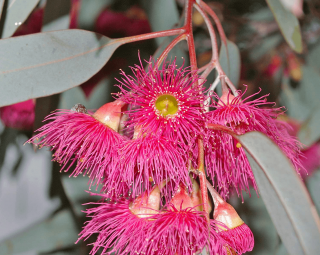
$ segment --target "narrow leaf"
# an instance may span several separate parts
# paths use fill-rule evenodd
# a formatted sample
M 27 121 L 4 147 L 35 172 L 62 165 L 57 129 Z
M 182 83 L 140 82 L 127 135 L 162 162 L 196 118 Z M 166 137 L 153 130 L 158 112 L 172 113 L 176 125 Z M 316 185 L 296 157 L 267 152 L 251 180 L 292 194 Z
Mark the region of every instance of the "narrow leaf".
M 81 0 L 81 4 L 78 21 L 80 29 L 81 28 L 90 30 L 94 29 L 96 19 L 100 12 L 107 6 L 112 5 L 115 0 L 93 0 L 95 1 L 89 0 Z
M 219 61 L 223 69 L 226 74 L 236 87 L 237 87 L 239 82 L 240 76 L 241 60 L 240 56 L 240 52 L 237 46 L 232 42 L 228 40 L 227 41 L 227 50 L 224 44 L 221 45 L 221 48 L 219 57 Z
M 14 0 L 8 0 L 8 1 L 2 34 L 0 38 L 6 38 L 12 36 L 19 26 L 20 25 L 25 21 L 36 6 L 40 0 L 26 0 L 22 1 Z M 0 4 L 1 6 L 1 1 Z
M 31 98 L 37 98 L 59 93 L 71 88 L 79 85 L 86 81 L 101 69 L 106 63 L 114 52 L 121 44 L 121 40 L 113 40 L 95 33 L 87 31 L 73 29 L 71 30 L 56 31 L 6 39 L 0 41 L 0 82 L 0 106 L 2 106 L 24 101 Z
M 41 222 L 16 236 L 8 239 L 0 243 L 0 255 L 15 254 L 20 254 L 32 251 L 36 253 L 50 251 L 59 248 L 67 247 L 74 244 L 77 239 L 78 234 L 76 228 L 73 223 L 71 215 L 68 210 L 63 210 L 52 217 L 42 222 Z
M 285 39 L 291 48 L 297 52 L 297 53 L 301 53 L 302 51 L 302 40 L 301 36 L 300 27 L 298 20 L 291 12 L 285 9 L 285 8 L 279 0 L 266 0 L 266 1 L 274 16 Z
M 219 57 L 219 61 L 223 70 L 235 86 L 237 89 L 240 78 L 240 74 L 241 62 L 240 52 L 237 46 L 232 42 L 228 40 L 227 41 L 227 49 L 224 44 L 221 44 L 221 47 Z M 217 90 L 218 94 L 221 94 L 221 82 L 218 83 Z
M 320 249 L 320 222 L 315 207 L 305 186 L 302 181 L 293 168 L 290 162 L 283 153 L 271 140 L 261 133 L 255 132 L 251 132 L 237 137 L 245 149 L 256 180 L 263 200 L 269 213 L 280 236 L 289 253 L 293 255 L 304 254 L 308 255 L 317 254 Z

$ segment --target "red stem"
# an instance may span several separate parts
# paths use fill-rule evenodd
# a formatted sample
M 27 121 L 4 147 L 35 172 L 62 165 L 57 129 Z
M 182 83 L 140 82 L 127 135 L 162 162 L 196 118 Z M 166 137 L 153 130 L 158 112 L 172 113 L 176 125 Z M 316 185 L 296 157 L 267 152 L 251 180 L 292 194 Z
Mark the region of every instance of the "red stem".
M 185 26 L 187 38 L 191 68 L 192 72 L 197 70 L 197 62 L 193 35 L 192 24 L 192 12 L 193 8 L 194 0 L 187 0 L 186 5 L 185 14 L 186 12 L 185 19 Z M 198 142 L 198 169 L 200 173 L 199 175 L 201 195 L 202 200 L 203 204 L 203 210 L 206 216 L 208 222 L 209 222 L 208 197 L 207 189 L 206 184 L 206 179 L 204 167 L 204 152 L 203 139 L 199 137 Z
M 201 7 L 203 9 L 209 14 L 214 21 L 217 27 L 219 34 L 221 38 L 221 39 L 227 48 L 227 39 L 222 26 L 218 17 L 214 11 L 204 2 L 201 0 L 199 2 L 199 4 Z
M 227 127 L 217 124 L 207 123 L 206 125 L 208 129 L 220 131 L 227 133 L 231 135 L 236 138 L 237 134 L 233 131 Z
M 203 139 L 201 138 L 199 139 L 198 140 L 198 169 L 199 173 L 200 187 L 201 195 L 203 206 L 203 211 L 205 212 L 208 222 L 210 221 L 209 216 L 208 199 L 208 195 L 206 183 L 207 182 L 205 173 L 204 164 L 204 152 Z
M 210 20 L 205 11 L 212 17 L 216 24 L 217 25 L 220 36 L 226 47 L 227 55 L 228 57 L 228 51 L 226 37 L 223 31 L 223 29 L 220 22 L 218 18 L 211 8 L 207 5 L 204 2 L 200 1 L 200 7 L 197 3 L 195 6 L 204 19 L 208 29 L 210 35 L 212 46 L 212 58 L 209 64 L 203 74 L 201 76 L 202 78 L 206 78 L 209 73 L 213 70 L 215 64 L 216 69 L 217 69 L 222 86 L 222 92 L 228 94 L 229 90 L 227 86 L 227 83 L 235 96 L 239 95 L 238 94 L 237 91 L 235 87 L 230 80 L 226 75 L 219 62 L 219 52 L 218 47 L 217 40 L 214 29 Z
M 188 0 L 186 1 L 186 5 L 185 14 L 186 12 L 185 19 L 185 23 L 184 27 L 186 31 L 186 37 L 188 45 L 189 54 L 190 60 L 191 70 L 193 71 L 197 70 L 197 62 L 195 50 L 194 40 L 193 36 L 192 23 L 192 12 L 193 8 L 194 0 Z
M 158 59 L 156 64 L 155 67 L 159 66 L 168 54 L 173 48 L 173 47 L 181 41 L 185 39 L 186 39 L 186 34 L 184 33 L 180 35 L 175 38 L 165 49 L 161 54 Z
M 114 40 L 119 42 L 122 44 L 130 43 L 144 40 L 156 38 L 160 37 L 171 36 L 182 34 L 186 32 L 185 28 L 183 27 L 181 28 L 173 29 L 155 32 L 147 33 L 145 34 L 128 37 L 127 37 L 116 39 Z

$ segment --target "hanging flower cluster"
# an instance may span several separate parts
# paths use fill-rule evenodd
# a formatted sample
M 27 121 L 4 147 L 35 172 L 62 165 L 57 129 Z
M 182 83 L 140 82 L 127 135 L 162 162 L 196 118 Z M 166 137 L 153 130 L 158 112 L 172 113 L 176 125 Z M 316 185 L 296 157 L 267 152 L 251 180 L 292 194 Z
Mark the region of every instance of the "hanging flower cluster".
M 95 233 L 99 234 L 90 254 L 94 254 L 101 249 L 103 254 L 127 254 L 131 252 L 138 254 L 194 254 L 206 249 L 209 254 L 241 254 L 253 249 L 253 235 L 232 207 L 223 200 L 229 197 L 229 190 L 236 190 L 239 196 L 243 190 L 248 192 L 250 183 L 257 189 L 251 169 L 241 145 L 230 135 L 222 131 L 210 129 L 210 125 L 224 126 L 239 135 L 256 130 L 264 133 L 278 144 L 298 169 L 301 165 L 296 159 L 299 152 L 297 141 L 287 134 L 284 124 L 276 119 L 282 109 L 260 108 L 269 106 L 264 96 L 252 101 L 243 98 L 243 92 L 238 97 L 225 92 L 220 99 L 216 94 L 212 104 L 213 110 L 206 113 L 204 109 L 206 97 L 203 85 L 196 73 L 188 68 L 177 67 L 175 61 L 159 66 L 148 61 L 146 71 L 141 63 L 132 68 L 133 75 L 122 73 L 122 79 L 118 81 L 120 90 L 115 101 L 105 105 L 92 114 L 81 105 L 76 105 L 73 109 L 56 111 L 45 119 L 51 121 L 44 125 L 29 142 L 42 146 L 48 146 L 52 148 L 54 160 L 61 164 L 61 170 L 67 171 L 72 168 L 71 176 L 86 175 L 90 176 L 90 186 L 102 184 L 101 190 L 103 199 L 97 206 L 86 211 L 91 220 L 87 222 L 79 238 L 86 239 Z M 203 140 L 204 146 L 205 165 L 208 177 L 216 184 L 219 194 L 208 184 L 214 204 L 213 220 L 203 208 L 212 208 L 210 201 L 206 204 L 207 199 L 203 199 L 203 185 L 200 189 L 196 180 L 199 156 L 196 152 L 199 139 Z
M 300 152 L 300 143 L 288 133 L 288 124 L 277 119 L 283 112 L 282 108 L 269 108 L 275 103 L 267 102 L 267 95 L 262 96 L 257 99 L 250 101 L 249 100 L 260 93 L 259 92 L 243 99 L 246 90 L 243 92 L 239 91 L 239 95 L 236 97 L 229 93 L 223 93 L 220 99 L 218 95 L 214 94 L 216 101 L 211 105 L 215 110 L 206 113 L 207 123 L 216 124 L 227 127 L 237 135 L 241 135 L 247 132 L 254 131 L 258 131 L 263 133 L 273 140 L 283 151 L 293 164 L 298 173 L 303 167 L 300 162 L 299 158 Z M 230 197 L 228 192 L 234 188 L 240 196 L 242 190 L 249 192 L 249 183 L 257 190 L 257 186 L 249 163 L 241 144 L 229 134 L 222 132 L 209 130 L 205 140 L 208 149 L 205 152 L 207 171 L 209 176 L 217 185 L 221 195 L 226 198 Z

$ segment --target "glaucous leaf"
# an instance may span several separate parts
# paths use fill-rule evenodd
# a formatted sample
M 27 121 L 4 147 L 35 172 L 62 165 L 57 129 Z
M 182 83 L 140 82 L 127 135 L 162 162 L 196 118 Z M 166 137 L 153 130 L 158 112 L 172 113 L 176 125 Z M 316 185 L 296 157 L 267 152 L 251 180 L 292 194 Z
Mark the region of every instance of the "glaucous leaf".
M 34 252 L 38 254 L 42 252 L 48 252 L 60 248 L 67 247 L 74 244 L 78 237 L 78 232 L 75 225 L 71 215 L 68 210 L 63 210 L 53 216 L 53 217 L 43 221 L 30 228 L 24 232 L 21 233 L 0 243 L 0 255 L 15 254 L 20 254 L 28 252 Z
M 37 98 L 59 93 L 81 84 L 86 81 L 101 69 L 106 63 L 117 48 L 122 44 L 121 40 L 113 40 L 95 33 L 87 31 L 74 29 L 70 30 L 56 31 L 6 39 L 0 41 L 0 57 L 2 60 L 0 63 L 0 106 L 12 104 L 32 98 Z
M 254 60 L 252 61 L 257 61 L 261 58 L 266 54 L 267 54 L 275 48 L 282 42 L 282 38 L 280 34 L 275 34 L 267 37 L 260 41 L 259 45 L 258 46 L 253 48 L 249 53 L 250 59 Z
M 306 146 L 310 146 L 320 138 L 320 102 L 317 107 L 312 110 L 310 115 L 308 119 L 303 124 L 300 129 L 298 133 L 298 137 L 301 142 Z
M 107 98 L 110 93 L 110 88 L 116 81 L 109 79 L 103 79 L 93 90 L 89 98 L 86 97 L 83 91 L 80 87 L 76 87 L 62 93 L 60 97 L 60 103 L 58 108 L 61 109 L 71 109 L 75 104 L 80 103 L 84 105 L 88 110 L 95 110 L 102 106 L 107 100 Z
M 318 71 L 320 71 L 320 40 L 318 43 L 311 48 L 309 52 L 306 56 L 306 60 L 308 64 L 309 65 L 313 67 Z
M 223 70 L 235 86 L 237 88 L 239 84 L 240 75 L 241 61 L 240 52 L 236 44 L 228 40 L 227 41 L 227 49 L 224 44 L 221 44 L 221 47 L 219 57 L 219 61 Z M 221 95 L 221 83 L 220 81 L 217 87 L 217 93 Z
M 160 1 L 156 0 L 144 0 L 143 2 L 143 6 L 147 13 L 148 18 L 152 29 L 152 31 L 158 31 L 171 29 L 175 24 L 178 24 L 179 20 L 179 14 L 176 3 L 174 0 L 164 0 Z M 159 46 L 160 44 L 166 38 L 160 37 L 162 38 L 156 38 L 156 42 L 157 42 Z
M 237 138 L 245 149 L 257 183 L 260 193 L 268 211 L 280 236 L 289 253 L 293 255 L 304 254 L 308 255 L 316 254 L 320 249 L 320 221 L 314 205 L 306 188 L 302 181 L 293 168 L 290 162 L 279 148 L 268 138 L 264 135 L 258 132 L 250 132 Z
M 303 48 L 302 47 L 302 39 L 300 30 L 300 26 L 298 20 L 294 15 L 294 14 L 287 10 L 285 8 L 279 0 L 266 0 L 266 1 L 274 16 L 285 39 L 291 48 L 298 53 L 301 53 Z
M 291 86 L 288 78 L 284 76 L 282 83 L 282 88 L 280 96 L 282 105 L 285 105 L 288 110 L 287 113 L 290 117 L 296 119 L 301 122 L 303 122 L 298 134 L 299 139 L 304 145 L 309 146 L 311 145 L 320 138 L 320 123 L 319 119 L 320 115 L 320 106 L 318 94 L 318 83 L 320 79 L 319 73 L 312 67 L 307 65 L 301 66 L 302 74 L 302 78 L 299 83 L 295 87 Z
M 222 68 L 226 74 L 235 86 L 238 87 L 240 76 L 241 61 L 240 52 L 236 44 L 235 44 L 231 41 L 227 40 L 227 50 L 224 44 L 221 45 L 221 47 L 219 57 L 219 61 L 222 67 Z
M 93 30 L 96 19 L 99 14 L 103 9 L 105 7 L 112 4 L 115 0 L 93 0 L 95 1 L 89 0 L 82 0 L 78 19 L 79 27 L 81 28 Z
M 27 19 L 29 15 L 33 10 L 39 2 L 41 0 L 28 0 L 22 1 L 12 0 L 8 0 L 7 6 L 7 10 L 3 10 L 6 12 L 4 24 L 2 34 L 1 33 L 1 38 L 6 38 L 12 36 L 19 26 Z M 1 5 L 1 0 L 0 2 L 0 7 Z
M 303 95 L 298 88 L 294 89 L 290 86 L 289 80 L 287 77 L 283 77 L 282 81 L 280 97 L 281 104 L 285 106 L 287 110 L 286 114 L 287 114 L 292 118 L 302 122 L 306 120 L 308 115 L 310 114 L 311 110 L 301 96 Z
M 264 203 L 262 199 L 257 195 L 255 190 L 252 187 L 250 190 L 250 194 L 243 192 L 243 198 L 245 202 L 242 204 L 242 199 L 238 197 L 234 194 L 229 200 L 228 202 L 234 207 L 241 218 L 251 230 L 254 236 L 254 247 L 252 253 L 248 254 L 254 254 L 265 255 L 274 254 L 278 245 L 281 241 Z
M 306 183 L 311 196 L 314 202 L 318 212 L 319 215 L 320 213 L 320 198 L 319 194 L 320 188 L 320 169 L 318 169 L 318 170 L 314 172 L 311 177 L 307 179 Z

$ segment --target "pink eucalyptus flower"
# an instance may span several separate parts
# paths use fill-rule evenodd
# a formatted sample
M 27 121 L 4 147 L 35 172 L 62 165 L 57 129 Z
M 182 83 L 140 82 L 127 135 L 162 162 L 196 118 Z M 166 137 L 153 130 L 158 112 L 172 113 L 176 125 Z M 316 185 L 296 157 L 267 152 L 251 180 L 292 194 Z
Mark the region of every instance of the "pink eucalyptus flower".
M 95 203 L 98 207 L 86 210 L 87 216 L 92 218 L 86 223 L 77 242 L 81 239 L 87 240 L 92 234 L 98 234 L 97 239 L 93 244 L 90 254 L 96 254 L 100 248 L 102 250 L 101 255 L 114 253 L 120 255 L 124 255 L 130 253 L 156 255 L 175 255 L 177 254 L 192 255 L 204 249 L 208 249 L 210 255 L 227 255 L 230 250 L 234 251 L 233 242 L 224 239 L 220 233 L 221 227 L 228 228 L 225 224 L 212 219 L 209 224 L 205 215 L 196 209 L 200 205 L 194 205 L 192 195 L 188 195 L 183 185 L 180 189 L 173 197 L 171 202 L 165 207 L 159 210 L 161 201 L 159 188 L 156 184 L 150 192 L 146 192 L 135 199 L 119 199 L 114 203 L 107 202 Z M 107 198 L 104 194 L 100 196 Z
M 53 113 L 46 117 L 45 121 L 51 121 L 36 131 L 40 132 L 28 141 L 41 147 L 46 146 L 50 146 L 54 152 L 53 156 L 53 160 L 59 162 L 62 166 L 61 170 L 67 172 L 75 163 L 76 165 L 71 175 L 76 177 L 80 174 L 88 174 L 91 180 L 91 184 L 99 184 L 105 172 L 112 168 L 113 163 L 117 155 L 116 145 L 120 143 L 124 138 L 116 132 L 119 126 L 122 102 L 115 101 L 111 103 L 106 104 L 100 108 L 92 115 L 88 114 L 83 105 L 77 105 L 71 110 L 61 110 Z
M 87 222 L 84 228 L 80 234 L 80 237 L 77 242 L 81 239 L 85 240 L 93 234 L 98 234 L 97 239 L 92 245 L 94 246 L 89 254 L 96 254 L 101 247 L 102 249 L 101 254 L 111 254 L 113 251 L 120 255 L 127 254 L 132 251 L 140 251 L 142 247 L 141 247 L 146 241 L 146 233 L 148 229 L 149 221 L 143 218 L 140 218 L 131 211 L 129 207 L 132 201 L 123 199 L 114 203 L 110 203 L 104 202 L 95 204 L 100 206 L 86 210 L 87 217 L 91 217 L 91 220 Z
M 119 145 L 119 159 L 118 164 L 115 168 L 115 175 L 119 175 L 118 180 L 127 182 L 127 184 L 131 186 L 133 196 L 139 195 L 145 190 L 150 190 L 153 183 L 159 184 L 163 181 L 172 181 L 162 189 L 166 197 L 170 196 L 176 187 L 182 182 L 191 187 L 191 182 L 186 164 L 187 164 L 187 156 L 177 143 L 175 143 L 168 138 L 160 136 L 149 135 L 145 136 L 141 135 L 136 139 L 124 141 Z M 118 183 L 111 184 L 107 184 L 110 188 Z M 119 169 L 121 169 L 121 173 L 117 173 Z
M 299 142 L 287 132 L 287 124 L 276 119 L 283 112 L 281 108 L 266 108 L 275 103 L 266 102 L 266 95 L 252 101 L 247 101 L 257 93 L 243 99 L 244 92 L 239 91 L 239 96 L 235 97 L 229 94 L 225 94 L 220 99 L 216 96 L 219 101 L 213 105 L 216 109 L 206 114 L 209 123 L 222 125 L 228 127 L 234 132 L 239 135 L 252 131 L 258 131 L 264 133 L 278 145 L 292 162 L 298 173 L 302 167 L 299 158 L 300 153 Z M 211 131 L 209 130 L 205 140 L 207 148 L 205 152 L 207 170 L 211 179 L 215 181 L 218 186 L 223 197 L 228 197 L 230 188 L 234 187 L 239 195 L 243 189 L 249 192 L 249 184 L 252 183 L 255 191 L 257 188 L 252 171 L 241 144 L 236 141 L 231 135 L 221 132 Z
M 145 254 L 156 254 L 177 255 L 175 254 L 193 255 L 198 251 L 202 251 L 208 243 L 208 234 L 209 230 L 207 221 L 205 215 L 201 212 L 189 207 L 185 209 L 177 208 L 170 204 L 167 209 L 158 214 L 153 215 L 151 218 L 153 221 L 148 233 L 148 241 L 150 244 L 145 251 Z
M 163 64 L 161 69 L 149 62 L 148 69 L 146 72 L 142 65 L 137 65 L 132 69 L 134 76 L 133 77 L 122 72 L 123 77 L 120 86 L 121 92 L 118 97 L 123 101 L 136 107 L 128 112 L 129 117 L 128 126 L 140 126 L 146 134 L 152 134 L 169 138 L 175 142 L 187 143 L 191 147 L 195 139 L 195 134 L 201 132 L 203 124 L 203 105 L 204 101 L 203 88 L 202 84 L 199 84 L 199 78 L 195 72 L 191 72 L 189 68 L 176 68 L 175 61 L 168 65 Z
M 151 221 L 149 219 L 151 215 L 158 213 L 160 202 L 160 191 L 156 185 L 148 196 L 145 192 L 134 200 L 121 199 L 114 203 L 107 202 L 93 203 L 100 206 L 99 207 L 88 209 L 86 212 L 88 217 L 93 218 L 87 222 L 84 228 L 80 234 L 80 237 L 77 242 L 81 239 L 85 240 L 93 234 L 98 234 L 96 242 L 92 244 L 94 246 L 89 254 L 95 254 L 101 247 L 102 249 L 101 254 L 110 254 L 114 252 L 119 255 L 127 254 L 130 252 L 134 252 L 141 254 L 148 244 L 147 239 L 148 238 L 147 233 L 150 228 Z
M 26 101 L 6 106 L 0 108 L 0 116 L 3 123 L 6 127 L 29 131 L 33 129 L 33 126 L 35 117 L 34 108 L 35 110 L 35 105 L 34 101 L 31 99 Z

